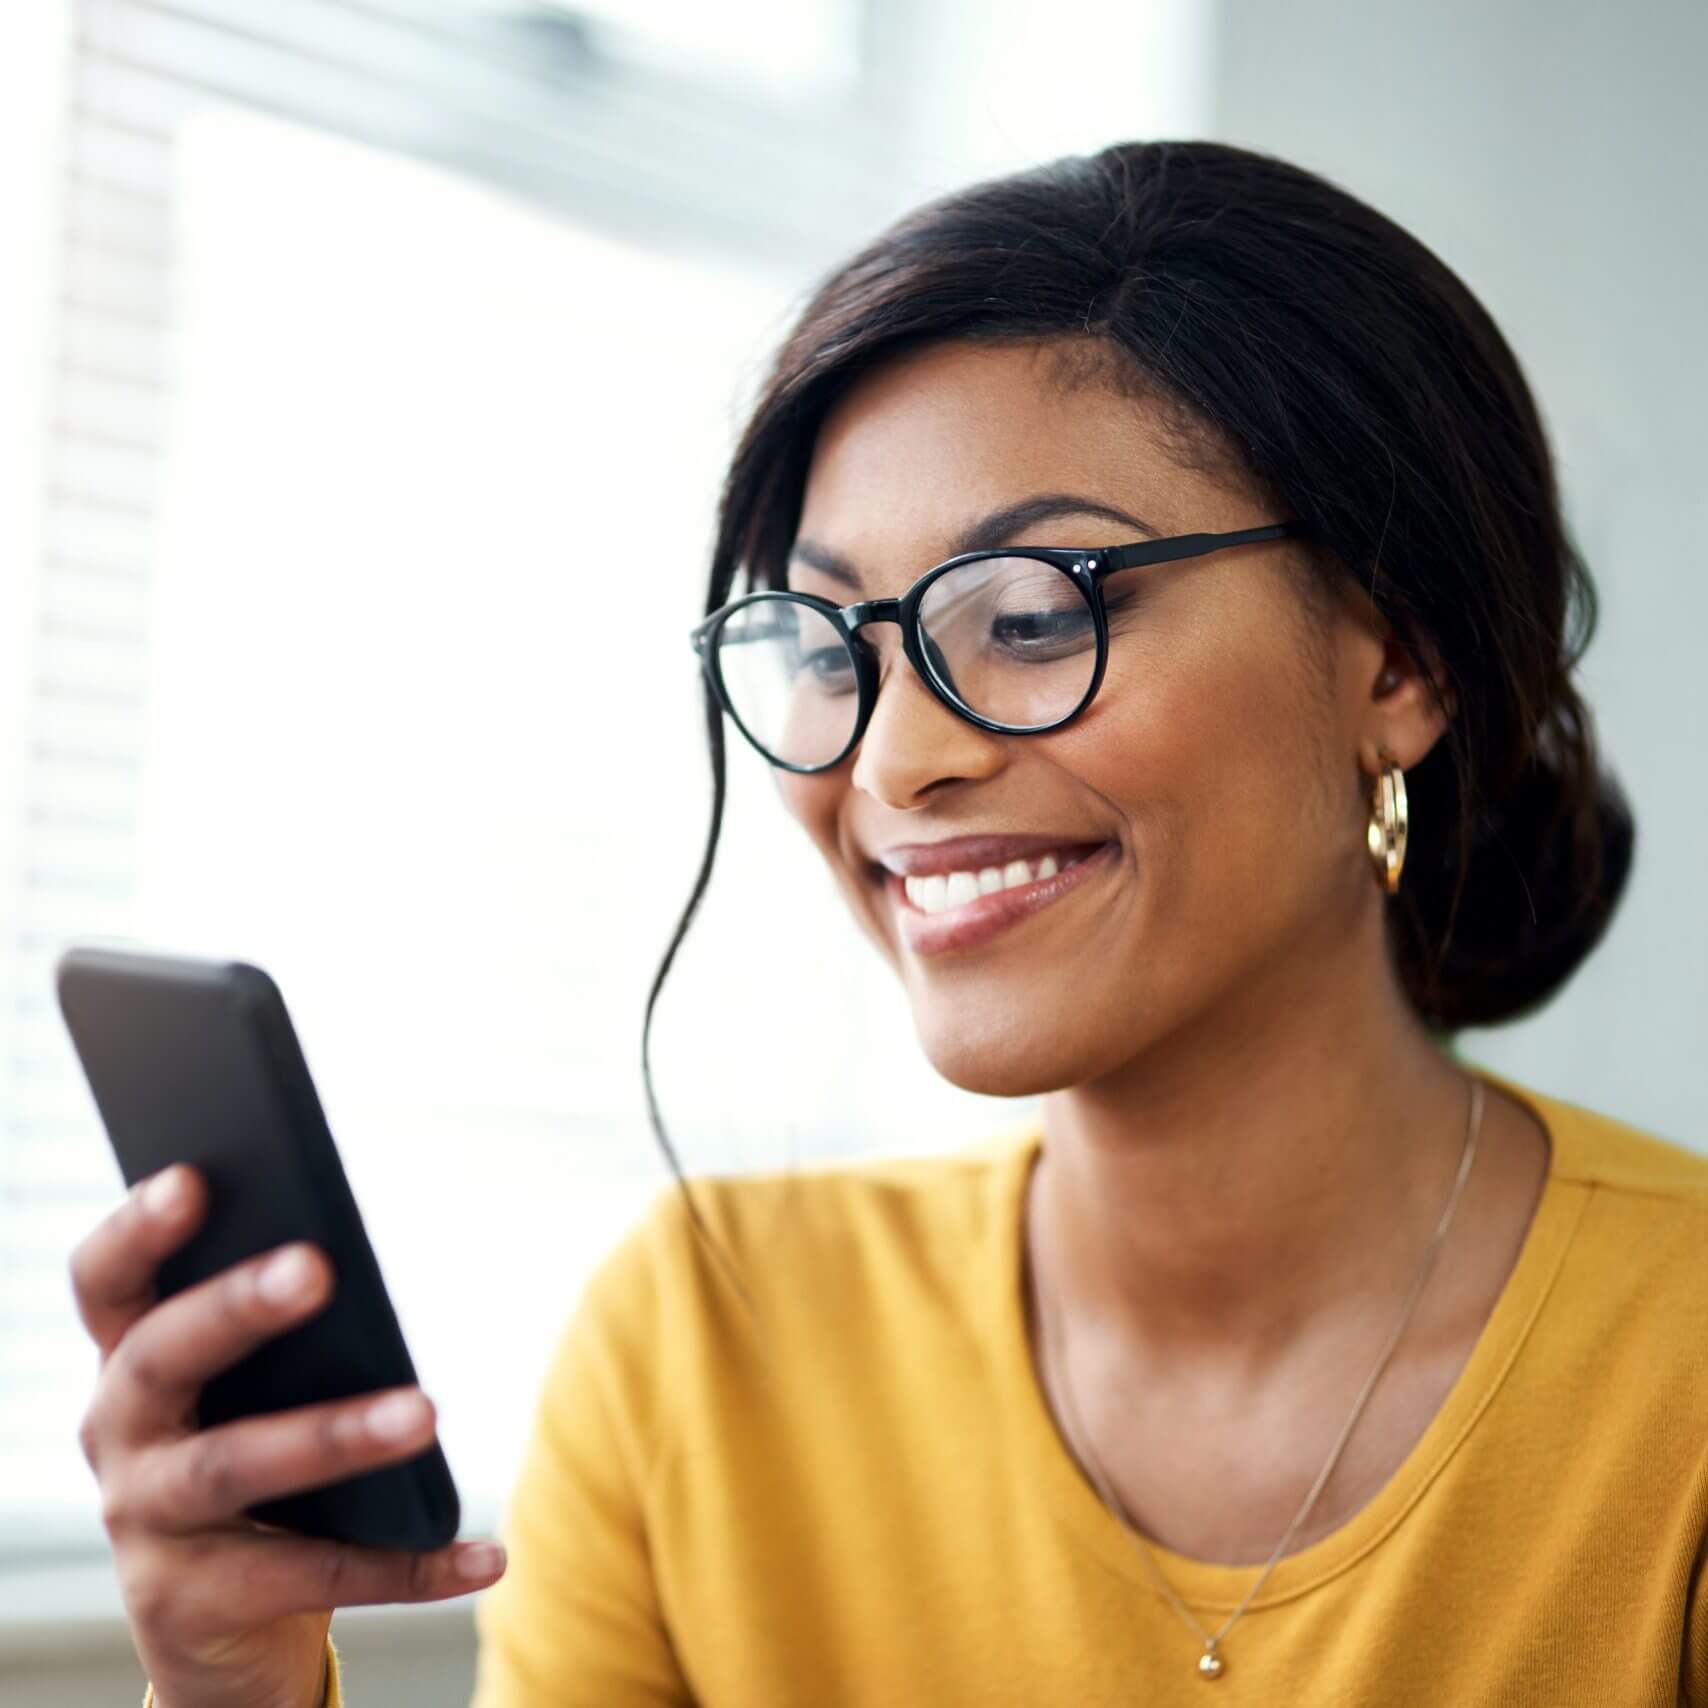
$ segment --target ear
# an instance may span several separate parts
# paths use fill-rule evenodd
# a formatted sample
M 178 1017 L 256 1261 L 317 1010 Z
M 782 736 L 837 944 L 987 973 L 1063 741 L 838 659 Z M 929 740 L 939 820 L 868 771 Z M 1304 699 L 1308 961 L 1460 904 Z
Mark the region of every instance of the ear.
M 1443 705 L 1417 655 L 1388 632 L 1367 637 L 1366 663 L 1367 695 L 1362 706 L 1358 741 L 1360 766 L 1369 776 L 1377 776 L 1390 761 L 1409 771 L 1434 747 L 1450 721 L 1454 709 L 1450 692 Z
M 1396 635 L 1390 622 L 1373 604 L 1365 590 L 1350 583 L 1342 586 L 1337 618 L 1341 644 L 1341 683 L 1350 734 L 1364 775 L 1377 777 L 1390 760 L 1409 770 L 1435 747 L 1456 709 L 1449 690 L 1444 703 L 1430 684 L 1445 681 L 1437 655 L 1405 645 Z

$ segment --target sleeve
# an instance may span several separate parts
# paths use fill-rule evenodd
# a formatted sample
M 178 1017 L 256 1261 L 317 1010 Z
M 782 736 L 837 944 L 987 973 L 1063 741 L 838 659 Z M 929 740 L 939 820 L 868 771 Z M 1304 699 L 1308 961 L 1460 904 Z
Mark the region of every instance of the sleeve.
M 321 1708 L 344 1708 L 337 1652 L 329 1630 L 325 1658 L 324 1686 L 325 1692 Z M 141 1708 L 155 1708 L 154 1689 L 151 1680 L 147 1686 Z
M 674 1194 L 667 1189 L 589 1278 L 549 1361 L 522 1461 L 499 1530 L 508 1554 L 506 1573 L 476 1599 L 477 1663 L 472 1708 L 690 1708 L 693 1702 L 661 1613 L 649 1546 L 645 1501 L 658 1450 L 656 1394 L 666 1351 L 661 1276 L 667 1267 L 665 1237 L 675 1215 Z

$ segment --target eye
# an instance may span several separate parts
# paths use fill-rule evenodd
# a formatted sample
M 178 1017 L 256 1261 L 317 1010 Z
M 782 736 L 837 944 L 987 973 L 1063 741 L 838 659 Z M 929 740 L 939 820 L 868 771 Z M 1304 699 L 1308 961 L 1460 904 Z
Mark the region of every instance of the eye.
M 1039 656 L 1065 644 L 1077 644 L 1094 629 L 1090 610 L 1077 611 L 1021 613 L 996 617 L 992 625 L 995 638 L 1012 652 L 1028 656 Z
M 851 663 L 847 651 L 840 647 L 823 647 L 809 650 L 802 655 L 801 668 L 822 683 L 832 683 L 852 675 Z

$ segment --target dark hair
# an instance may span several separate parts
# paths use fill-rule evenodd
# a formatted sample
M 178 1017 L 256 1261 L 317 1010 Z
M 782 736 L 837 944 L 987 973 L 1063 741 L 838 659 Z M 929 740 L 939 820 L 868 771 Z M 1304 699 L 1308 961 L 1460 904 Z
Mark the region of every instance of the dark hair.
M 1603 935 L 1630 872 L 1634 822 L 1619 785 L 1598 768 L 1591 716 L 1570 679 L 1597 622 L 1594 582 L 1565 529 L 1545 427 L 1512 350 L 1466 285 L 1423 243 L 1330 181 L 1271 156 L 1218 142 L 1121 142 L 960 189 L 904 216 L 818 284 L 774 358 L 726 473 L 705 610 L 727 602 L 739 566 L 748 586 L 782 586 L 818 425 L 851 379 L 904 350 L 940 340 L 1071 340 L 1126 386 L 1161 403 L 1172 440 L 1230 464 L 1284 514 L 1312 524 L 1311 568 L 1359 582 L 1454 712 L 1444 736 L 1406 776 L 1413 818 L 1402 884 L 1387 906 L 1395 963 L 1411 1003 L 1435 1033 L 1520 1017 L 1553 997 Z M 704 862 L 648 996 L 641 1060 L 655 1131 L 680 1177 L 654 1101 L 646 1050 L 654 1000 L 707 885 L 722 815 L 725 773 L 722 717 L 708 684 L 704 695 L 715 795 Z

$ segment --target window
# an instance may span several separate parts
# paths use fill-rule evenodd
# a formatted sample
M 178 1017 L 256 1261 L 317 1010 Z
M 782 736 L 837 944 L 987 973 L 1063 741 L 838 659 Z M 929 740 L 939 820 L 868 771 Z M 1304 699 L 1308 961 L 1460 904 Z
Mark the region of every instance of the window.
M 494 1528 L 549 1349 L 587 1269 L 666 1179 L 645 1116 L 638 1047 L 645 992 L 699 862 L 710 792 L 688 627 L 701 605 L 718 479 L 746 397 L 806 278 L 889 211 L 881 150 L 859 164 L 860 114 L 804 128 L 715 92 L 666 102 L 636 73 L 579 98 L 603 72 L 530 61 L 510 36 L 405 4 L 290 8 L 113 0 L 78 10 L 39 570 L 17 602 L 33 616 L 9 818 L 17 857 L 0 879 L 0 994 L 11 1040 L 0 1070 L 0 1550 L 13 1559 L 104 1550 L 94 1482 L 75 1444 L 95 1365 L 65 1278 L 68 1250 L 123 1188 L 51 995 L 52 963 L 65 943 L 106 938 L 257 960 L 281 982 L 465 1498 L 465 1530 Z M 888 975 L 848 926 L 839 895 L 779 806 L 768 770 L 734 741 L 720 869 L 659 1005 L 653 1056 L 664 1117 L 690 1169 L 741 1168 L 897 1144 L 936 1150 L 1014 1119 L 1014 1105 L 955 1092 L 921 1061 Z M 864 1065 L 891 1047 L 916 1066 L 873 1087 Z M 690 137 L 740 111 L 747 129 L 709 152 Z M 826 199 L 782 193 L 779 161 L 812 173 Z M 714 1027 L 707 1016 L 769 1014 L 764 1057 L 751 1026 Z
M 787 103 L 817 102 L 852 91 L 857 70 L 857 8 L 846 0 L 821 0 L 778 7 L 773 0 L 727 0 L 714 8 L 688 0 L 588 0 L 580 6 L 549 0 L 520 15 L 531 16 L 536 26 L 549 23 L 555 15 L 567 27 L 578 25 L 614 55 L 701 75 L 710 74 L 766 98 Z M 501 15 L 519 16 L 510 0 L 488 0 Z

